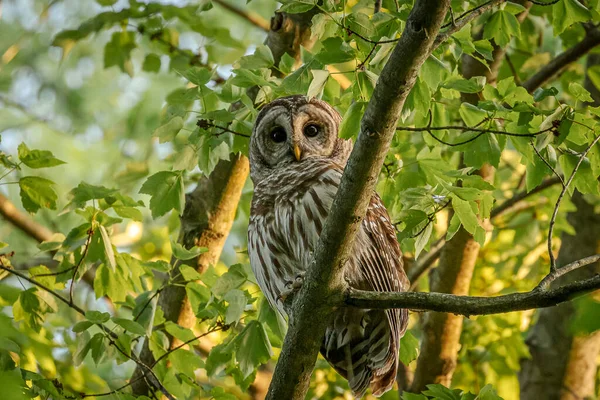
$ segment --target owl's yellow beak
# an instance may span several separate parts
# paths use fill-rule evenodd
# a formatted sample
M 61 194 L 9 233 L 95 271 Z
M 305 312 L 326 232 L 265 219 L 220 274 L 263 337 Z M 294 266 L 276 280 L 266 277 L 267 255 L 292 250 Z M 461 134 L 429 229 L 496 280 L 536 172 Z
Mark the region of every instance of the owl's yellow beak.
M 302 154 L 301 150 L 297 144 L 294 144 L 294 148 L 293 149 L 294 155 L 297 161 L 300 161 L 301 159 L 301 154 Z

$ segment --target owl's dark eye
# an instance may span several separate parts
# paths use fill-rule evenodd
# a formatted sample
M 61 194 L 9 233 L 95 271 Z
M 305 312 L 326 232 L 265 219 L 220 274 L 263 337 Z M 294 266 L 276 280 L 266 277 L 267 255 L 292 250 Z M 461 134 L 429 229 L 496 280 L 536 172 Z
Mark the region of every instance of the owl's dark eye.
M 310 137 L 314 137 L 318 135 L 319 134 L 320 128 L 318 125 L 314 124 L 309 124 L 305 126 L 303 131 L 305 136 Z
M 270 137 L 272 141 L 276 143 L 280 143 L 285 141 L 287 137 L 285 130 L 281 127 L 275 127 L 270 133 Z

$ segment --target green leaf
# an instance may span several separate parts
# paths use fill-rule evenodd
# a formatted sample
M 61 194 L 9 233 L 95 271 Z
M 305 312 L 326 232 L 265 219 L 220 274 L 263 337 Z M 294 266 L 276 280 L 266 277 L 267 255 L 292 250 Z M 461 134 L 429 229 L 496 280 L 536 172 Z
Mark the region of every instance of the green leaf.
M 26 143 L 21 143 L 18 147 L 18 156 L 20 161 L 27 166 L 34 169 L 51 167 L 63 164 L 65 164 L 65 162 L 54 157 L 54 156 L 50 151 L 42 150 L 31 150 L 24 144 Z
M 203 363 L 201 359 L 196 355 L 188 350 L 183 349 L 179 349 L 169 354 L 168 358 L 171 363 L 173 368 L 178 372 L 182 373 L 190 377 L 194 377 L 194 371 L 202 367 Z
M 584 102 L 593 102 L 593 98 L 591 97 L 590 92 L 585 89 L 582 85 L 576 82 L 570 82 L 569 85 L 569 92 L 578 100 Z
M 180 260 L 189 260 L 198 256 L 199 255 L 208 251 L 208 249 L 204 247 L 200 248 L 200 247 L 195 246 L 189 249 L 185 249 L 182 245 L 176 242 L 171 241 L 171 245 L 172 251 L 174 257 Z
M 73 326 L 72 331 L 76 333 L 80 333 L 85 331 L 89 328 L 94 325 L 94 323 L 90 321 L 86 320 L 84 321 L 80 321 Z
M 78 367 L 82 363 L 90 349 L 90 334 L 86 331 L 81 334 L 82 335 L 77 335 L 76 344 L 77 344 L 75 354 L 73 358 L 73 364 Z
M 88 201 L 96 199 L 103 199 L 117 193 L 118 189 L 110 189 L 103 186 L 97 186 L 88 184 L 82 181 L 78 186 L 70 191 L 70 195 L 72 196 L 72 202 L 80 206 L 84 204 Z
M 349 28 L 353 31 L 364 37 L 369 38 L 376 33 L 375 27 L 370 19 L 368 15 L 359 12 L 347 15 L 346 19 L 346 23 Z M 360 40 L 360 38 L 354 36 L 355 40 Z
M 99 229 L 104 247 L 107 262 L 112 271 L 115 272 L 116 268 L 116 263 L 114 250 L 108 234 L 104 226 L 100 224 Z
M 146 336 L 146 330 L 137 322 L 129 319 L 113 317 L 112 319 L 114 323 L 120 326 L 126 330 L 132 333 L 142 336 Z
M 183 342 L 190 342 L 196 337 L 192 330 L 182 327 L 168 320 L 165 324 L 165 329 L 169 334 Z
M 546 98 L 549 97 L 558 95 L 558 91 L 555 87 L 551 87 L 548 89 L 539 88 L 534 91 L 534 100 L 537 102 L 541 101 Z
M 440 384 L 427 384 L 427 390 L 423 391 L 423 395 L 424 394 L 433 398 L 437 400 L 461 400 L 461 390 L 457 389 L 450 389 Z
M 428 222 L 427 220 L 427 224 L 424 230 L 416 237 L 415 244 L 415 259 L 417 259 L 421 252 L 428 243 L 430 238 L 433 231 L 433 223 Z
M 143 216 L 141 212 L 141 211 L 136 208 L 132 207 L 118 206 L 113 206 L 113 209 L 117 215 L 121 216 L 120 217 L 132 219 L 132 220 L 141 222 L 143 220 Z
M 520 25 L 516 17 L 508 11 L 503 10 L 499 10 L 491 16 L 486 23 L 484 29 L 484 39 L 494 39 L 497 45 L 504 47 L 508 45 L 513 36 L 520 37 Z
M 465 93 L 478 93 L 483 90 L 486 80 L 485 76 L 477 76 L 469 79 L 468 80 L 460 77 L 453 77 L 447 80 L 442 86 L 443 88 L 452 89 Z
M 409 111 L 418 110 L 430 110 L 431 93 L 427 84 L 423 80 L 419 78 L 415 83 L 409 94 L 405 103 L 405 110 Z
M 143 71 L 157 73 L 160 71 L 161 64 L 161 60 L 159 56 L 153 53 L 149 53 L 145 58 L 142 67 Z
M 245 56 L 240 59 L 238 65 L 235 67 L 250 69 L 271 68 L 274 64 L 274 59 L 271 51 L 269 47 L 265 45 L 260 45 L 256 47 L 254 54 Z
M 153 136 L 159 138 L 159 143 L 163 143 L 172 141 L 177 135 L 184 125 L 183 117 L 176 116 L 156 129 L 153 133 Z
M 280 7 L 279 12 L 286 12 L 291 14 L 298 13 L 303 13 L 310 10 L 315 7 L 316 4 L 314 0 L 284 0 L 280 3 L 284 4 Z
M 503 400 L 502 397 L 498 396 L 498 395 L 491 384 L 486 384 L 480 391 L 475 400 Z
M 271 345 L 265 330 L 261 323 L 257 321 L 251 321 L 235 339 L 236 345 L 236 359 L 239 363 L 239 366 L 244 378 L 248 377 L 260 364 L 264 364 L 271 358 L 272 354 Z
M 289 74 L 293 69 L 294 65 L 296 61 L 294 58 L 287 53 L 284 53 L 280 60 L 279 67 L 280 71 L 285 74 Z
M 320 51 L 315 56 L 316 60 L 324 64 L 331 64 L 347 62 L 356 59 L 356 50 L 347 43 L 338 37 L 329 37 L 321 43 L 322 47 Z
M 329 72 L 326 70 L 311 70 L 311 74 L 314 76 L 311 82 L 307 91 L 307 97 L 311 98 L 315 97 L 319 97 L 322 92 L 329 77 Z
M 400 341 L 400 347 L 399 356 L 402 363 L 407 366 L 413 361 L 417 359 L 419 352 L 419 343 L 418 339 L 414 337 L 410 331 L 407 331 Z
M 180 268 L 180 272 L 183 277 L 186 281 L 192 281 L 199 280 L 203 277 L 202 276 L 198 271 L 191 267 L 186 265 L 182 265 Z
M 95 0 L 96 2 L 102 6 L 111 6 L 115 4 L 118 0 Z
M 178 70 L 176 71 L 190 82 L 198 86 L 206 85 L 212 78 L 213 72 L 206 68 L 202 67 L 193 67 L 186 70 L 180 71 Z
M 480 226 L 476 215 L 473 210 L 471 206 L 471 202 L 462 200 L 457 195 L 451 195 L 453 208 L 456 213 L 462 224 L 469 233 L 474 234 L 476 229 Z
M 487 163 L 497 168 L 499 164 L 501 154 L 501 150 L 495 134 L 485 133 L 477 139 L 460 147 L 464 149 L 464 161 L 466 165 L 470 167 L 479 168 Z M 474 136 L 476 134 L 470 134 Z
M 226 312 L 225 319 L 225 324 L 231 324 L 237 322 L 241 317 L 244 311 L 247 301 L 245 294 L 241 290 L 233 289 L 225 294 L 223 298 L 229 305 Z
M 511 13 L 512 14 L 519 14 L 527 9 L 523 6 L 523 5 L 508 1 L 509 2 L 506 2 L 504 6 L 504 10 Z
M 20 178 L 19 183 L 21 200 L 24 208 L 29 212 L 34 213 L 38 211 L 41 207 L 55 210 L 58 197 L 53 188 L 54 182 L 44 178 L 31 176 Z
M 360 123 L 367 103 L 359 101 L 352 103 L 344 115 L 340 127 L 339 132 L 339 136 L 344 139 L 355 138 L 357 137 L 360 130 Z
M 135 38 L 135 32 L 129 31 L 114 32 L 110 40 L 106 45 L 104 51 L 104 64 L 106 69 L 112 66 L 118 66 L 121 70 L 131 76 L 133 76 L 133 65 L 131 59 L 131 51 L 136 47 Z
M 106 351 L 104 340 L 105 342 L 105 338 L 103 333 L 96 333 L 92 338 L 89 343 L 90 348 L 92 352 L 92 357 L 97 366 L 100 362 L 104 359 L 106 355 Z
M 157 218 L 174 209 L 180 214 L 182 214 L 185 201 L 184 185 L 182 171 L 160 171 L 148 178 L 141 187 L 140 192 L 151 196 L 150 207 L 153 218 Z
M 231 290 L 240 287 L 248 279 L 240 264 L 236 264 L 231 266 L 227 272 L 219 277 L 211 289 L 212 293 L 218 296 L 222 296 Z
M 592 18 L 590 11 L 582 4 L 577 0 L 561 0 L 552 6 L 552 23 L 555 36 L 559 35 L 572 25 L 578 22 L 586 22 Z
M 573 186 L 583 194 L 600 194 L 598 190 L 598 182 L 595 178 L 591 166 L 590 161 L 586 158 L 581 163 L 573 179 L 572 186 L 568 189 L 571 194 L 573 191 Z M 572 173 L 579 160 L 579 157 L 566 153 L 559 157 L 559 161 L 565 177 L 569 177 Z
M 85 312 L 85 316 L 87 320 L 95 324 L 101 324 L 107 322 L 110 318 L 110 314 L 107 312 L 103 312 L 92 310 L 90 310 Z

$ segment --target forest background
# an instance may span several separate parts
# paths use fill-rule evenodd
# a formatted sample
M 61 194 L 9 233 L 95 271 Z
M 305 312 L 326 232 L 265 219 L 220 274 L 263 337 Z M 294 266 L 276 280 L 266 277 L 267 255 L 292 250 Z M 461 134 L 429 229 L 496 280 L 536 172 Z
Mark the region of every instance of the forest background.
M 383 399 L 578 399 L 599 397 L 600 309 L 598 293 L 579 296 L 600 289 L 598 260 L 600 151 L 598 117 L 600 113 L 600 1 L 502 1 L 299 0 L 269 1 L 3 0 L 0 4 L 0 385 L 4 399 L 142 398 L 263 399 L 271 382 L 271 397 L 332 399 L 351 398 L 345 381 L 320 358 L 315 363 L 314 334 L 301 314 L 283 343 L 287 325 L 266 304 L 249 267 L 245 241 L 252 187 L 248 174 L 248 136 L 260 105 L 282 95 L 301 94 L 323 98 L 344 115 L 340 134 L 358 142 L 347 174 L 367 183 L 367 172 L 378 178 L 377 188 L 396 226 L 413 292 L 405 295 L 377 296 L 345 290 L 337 300 L 351 306 L 411 308 L 411 323 L 401 345 L 398 387 Z M 348 185 L 347 215 L 361 215 L 360 205 L 369 187 Z M 311 283 L 298 297 L 297 304 L 309 304 L 328 290 Z M 318 264 L 335 278 L 335 258 L 341 249 L 330 247 L 332 258 Z M 376 139 L 364 134 L 379 121 L 394 121 Z M 334 215 L 328 225 L 347 228 L 352 224 Z M 316 325 L 331 303 L 315 310 Z M 459 298 L 425 292 L 487 297 Z M 372 160 L 357 156 L 370 147 Z

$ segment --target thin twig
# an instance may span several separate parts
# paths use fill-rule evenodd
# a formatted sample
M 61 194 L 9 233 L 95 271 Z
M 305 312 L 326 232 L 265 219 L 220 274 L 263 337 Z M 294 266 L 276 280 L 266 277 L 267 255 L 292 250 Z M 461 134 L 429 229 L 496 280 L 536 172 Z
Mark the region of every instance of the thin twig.
M 221 325 L 220 326 L 216 326 L 210 329 L 206 332 L 184 342 L 168 351 L 155 360 L 151 367 L 152 368 L 158 364 L 162 360 L 170 354 L 183 347 L 212 333 L 217 331 L 224 330 L 225 326 Z
M 413 127 L 397 127 L 397 131 L 423 132 L 427 132 L 437 141 L 441 143 L 452 147 L 466 144 L 475 140 L 487 133 L 498 135 L 504 135 L 514 137 L 525 137 L 532 138 L 544 133 L 555 130 L 554 126 L 537 132 L 526 134 L 521 134 L 512 132 L 490 129 L 472 127 L 458 126 L 442 126 L 434 127 L 428 126 L 419 128 Z M 478 134 L 461 142 L 451 143 L 443 140 L 431 132 L 437 130 L 460 130 L 464 132 L 478 132 Z
M 565 183 L 563 178 L 553 167 L 542 155 L 537 149 L 534 143 L 533 142 L 529 143 L 531 144 L 536 154 L 544 163 L 553 173 L 560 181 L 563 187 L 565 186 Z
M 543 290 L 547 290 L 552 282 L 558 278 L 574 270 L 591 264 L 596 262 L 600 260 L 600 255 L 593 255 L 571 263 L 564 266 L 550 273 L 544 277 L 536 287 L 536 289 Z
M 438 34 L 434 42 L 433 47 L 434 49 L 438 47 L 444 42 L 453 34 L 461 30 L 465 26 L 473 20 L 497 5 L 507 0 L 490 0 L 464 13 L 455 20 L 454 23 L 451 22 L 447 30 Z
M 559 207 L 562 201 L 565 194 L 573 180 L 575 175 L 587 154 L 592 148 L 600 139 L 600 135 L 598 135 L 585 150 L 581 155 L 570 176 L 566 183 L 565 183 L 561 192 L 558 198 L 550 221 L 548 237 L 548 252 L 550 260 L 550 275 L 556 272 L 556 261 L 552 250 L 553 244 L 553 231 L 558 212 Z
M 222 132 L 218 133 L 217 136 L 218 136 L 225 132 L 230 133 L 234 135 L 243 137 L 248 138 L 250 138 L 250 135 L 249 135 L 234 131 L 226 127 L 222 127 L 213 123 L 212 121 L 204 119 L 199 119 L 196 125 L 202 129 L 207 129 L 205 128 L 211 127 L 218 128 L 222 130 Z
M 92 235 L 93 237 L 94 231 L 91 227 L 87 232 L 87 237 L 83 252 L 78 262 L 75 266 L 72 276 L 71 283 L 69 291 L 70 303 L 73 304 L 74 289 L 76 280 L 76 276 L 79 269 L 84 259 L 87 255 L 91 241 Z

